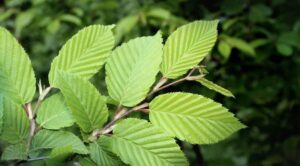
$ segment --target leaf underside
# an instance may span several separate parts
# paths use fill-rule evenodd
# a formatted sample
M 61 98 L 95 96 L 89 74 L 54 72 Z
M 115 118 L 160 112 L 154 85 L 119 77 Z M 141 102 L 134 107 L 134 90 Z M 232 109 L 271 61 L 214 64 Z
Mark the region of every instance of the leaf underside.
M 179 28 L 173 33 L 168 38 L 164 47 L 163 52 L 162 63 L 160 67 L 161 71 L 166 78 L 174 79 L 179 77 L 186 73 L 190 69 L 197 65 L 211 50 L 216 40 L 217 36 L 217 27 L 218 21 L 214 20 L 215 21 L 196 21 L 183 26 Z
M 18 144 L 11 145 L 5 148 L 2 154 L 1 159 L 2 160 L 23 160 L 27 159 L 27 148 L 25 144 L 20 143 Z
M 155 78 L 159 70 L 159 66 L 161 62 L 162 50 L 162 41 L 161 34 L 157 32 L 156 36 L 142 37 L 131 40 L 127 43 L 123 44 L 112 52 L 112 56 L 108 60 L 106 67 L 106 82 L 108 89 L 109 94 L 114 100 L 118 101 L 120 105 L 129 106 L 134 106 L 145 98 L 151 86 L 155 82 Z
M 175 136 L 181 140 L 185 140 L 193 144 L 206 144 L 215 143 L 226 138 L 236 131 L 245 127 L 245 126 L 236 119 L 232 113 L 228 112 L 228 110 L 220 104 L 215 102 L 212 100 L 196 94 L 176 92 L 177 93 L 172 93 L 161 95 L 155 98 L 150 104 L 150 121 L 154 124 L 160 127 L 169 133 Z
M 155 126 L 144 120 L 129 118 L 119 122 L 113 131 L 113 144 L 112 142 L 113 151 L 120 157 L 122 161 L 128 164 L 135 166 L 141 166 L 160 165 L 164 166 L 171 165 L 188 165 L 187 161 L 184 155 L 176 143 L 174 139 Z

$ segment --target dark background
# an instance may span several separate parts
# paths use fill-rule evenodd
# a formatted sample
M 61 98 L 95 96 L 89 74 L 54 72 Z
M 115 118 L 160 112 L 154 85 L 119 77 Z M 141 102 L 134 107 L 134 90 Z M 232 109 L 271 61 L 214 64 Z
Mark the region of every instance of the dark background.
M 211 54 L 202 64 L 206 66 L 209 73 L 207 77 L 211 80 L 229 89 L 235 94 L 236 99 L 226 98 L 207 89 L 196 83 L 184 83 L 168 89 L 168 91 L 187 91 L 202 94 L 222 103 L 238 116 L 237 117 L 249 127 L 233 135 L 228 139 L 219 143 L 211 145 L 192 146 L 185 143 L 181 144 L 192 165 L 263 165 L 300 165 L 300 45 L 300 0 L 159 0 L 30 0 L 9 0 L 0 2 L 0 25 L 9 29 L 25 48 L 32 60 L 36 75 L 43 83 L 47 85 L 47 76 L 52 59 L 56 56 L 63 43 L 80 29 L 90 24 L 117 24 L 115 31 L 117 39 L 117 44 L 135 37 L 145 35 L 153 35 L 157 30 L 162 29 L 165 38 L 179 26 L 194 20 L 205 19 L 219 19 L 219 38 Z M 102 71 L 92 81 L 101 91 L 105 91 Z

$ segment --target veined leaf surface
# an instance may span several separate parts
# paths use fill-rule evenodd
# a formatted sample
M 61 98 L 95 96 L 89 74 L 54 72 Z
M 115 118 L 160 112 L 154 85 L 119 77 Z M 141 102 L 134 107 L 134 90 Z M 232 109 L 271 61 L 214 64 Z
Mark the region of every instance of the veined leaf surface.
M 3 111 L 3 126 L 2 130 L 1 139 L 6 141 L 10 143 L 16 143 L 23 142 L 27 139 L 29 132 L 29 121 L 26 114 L 24 109 L 20 106 L 9 99 L 5 98 L 0 95 L 0 108 L 2 113 Z
M 159 66 L 161 62 L 162 48 L 163 47 L 162 42 L 161 34 L 157 32 L 156 36 L 142 37 L 131 40 L 127 43 L 123 44 L 112 52 L 112 56 L 108 60 L 106 67 L 106 81 L 108 88 L 109 95 L 120 104 L 126 106 L 134 106 L 145 98 L 150 87 L 155 82 L 155 78 L 159 70 Z
M 4 96 L 9 98 L 15 102 L 22 104 L 27 103 L 31 101 L 35 93 L 36 87 L 36 82 L 33 70 L 28 56 L 23 48 L 13 36 L 4 28 L 0 27 L 0 93 Z
M 65 131 L 53 131 L 44 129 L 44 130 L 39 131 L 33 138 L 31 146 L 31 151 L 35 151 L 45 149 L 49 149 L 67 146 L 72 146 L 73 152 L 80 154 L 87 154 L 88 152 L 87 148 L 85 146 L 81 140 L 76 136 L 72 133 Z
M 43 101 L 41 105 L 37 114 L 36 122 L 42 127 L 48 129 L 59 129 L 64 127 L 68 127 L 72 125 L 74 121 L 70 110 L 69 111 L 66 105 L 65 105 L 63 96 L 60 94 L 56 94 L 52 96 Z
M 91 144 L 90 147 L 90 154 L 91 158 L 97 165 L 110 166 L 119 166 L 124 165 L 120 159 L 112 152 L 112 138 L 110 138 L 106 136 L 101 136 L 97 141 L 97 142 Z
M 90 132 L 95 129 L 102 127 L 107 120 L 108 116 L 108 112 L 106 104 L 103 98 L 98 91 L 90 82 L 79 77 L 74 75 L 68 74 L 60 71 L 58 82 L 59 82 L 59 88 L 62 92 L 68 105 L 72 112 L 72 114 L 76 122 L 79 126 L 84 132 Z
M 2 160 L 23 160 L 27 159 L 27 148 L 25 144 L 21 143 L 18 144 L 10 145 L 5 148 L 2 154 L 1 159 Z
M 174 139 L 157 127 L 144 120 L 142 120 L 131 118 L 129 118 L 122 121 L 117 124 L 113 131 L 113 151 L 120 157 L 122 161 L 133 166 L 150 166 L 154 165 L 171 166 L 179 166 L 188 165 L 187 161 L 183 153 L 179 147 L 176 143 Z
M 217 36 L 217 27 L 218 21 L 214 20 L 215 21 L 196 21 L 183 26 L 179 28 L 169 36 L 163 50 L 163 55 L 161 67 L 161 71 L 166 78 L 174 79 L 186 73 L 190 69 L 197 65 L 211 50 L 216 40 Z
M 75 35 L 70 39 L 67 42 L 62 48 L 59 53 L 59 54 L 53 61 L 49 75 L 49 79 L 50 85 L 55 87 L 58 85 L 55 81 L 59 70 L 72 74 L 79 76 L 85 79 L 88 79 L 98 72 L 103 65 L 106 61 L 107 57 L 109 56 L 114 45 L 114 38 L 111 30 L 113 26 L 93 25 L 81 30 Z
M 215 143 L 226 138 L 236 131 L 245 127 L 245 126 L 236 119 L 232 113 L 228 112 L 228 110 L 220 104 L 215 102 L 212 100 L 196 94 L 176 92 L 177 93 L 172 93 L 161 95 L 155 98 L 150 104 L 150 121 L 155 125 L 159 126 L 172 135 L 177 137 L 181 140 L 185 140 L 193 144 L 206 144 Z

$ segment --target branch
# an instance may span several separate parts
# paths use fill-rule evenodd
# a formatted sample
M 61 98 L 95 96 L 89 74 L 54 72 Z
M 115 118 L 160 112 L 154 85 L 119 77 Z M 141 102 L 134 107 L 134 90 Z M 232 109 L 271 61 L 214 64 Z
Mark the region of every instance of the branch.
M 138 111 L 145 108 L 149 106 L 149 104 L 148 103 L 144 103 L 140 105 L 133 108 L 129 110 L 128 110 L 125 108 L 122 109 L 119 113 L 115 115 L 114 119 L 105 126 L 104 128 L 95 130 L 92 134 L 89 139 L 91 141 L 96 141 L 100 136 L 101 135 L 110 133 L 112 131 L 115 124 L 118 121 L 124 117 L 128 115 L 133 112 Z
M 26 107 L 27 112 L 30 123 L 30 129 L 29 136 L 27 142 L 27 148 L 29 149 L 31 142 L 35 132 L 36 126 L 34 116 L 32 109 L 32 108 L 31 104 L 27 104 Z

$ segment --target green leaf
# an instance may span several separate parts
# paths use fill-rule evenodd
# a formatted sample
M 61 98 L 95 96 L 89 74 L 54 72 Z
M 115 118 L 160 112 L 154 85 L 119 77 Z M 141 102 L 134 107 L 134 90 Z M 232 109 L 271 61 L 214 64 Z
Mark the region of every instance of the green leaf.
M 213 90 L 225 96 L 230 97 L 234 97 L 234 95 L 228 90 L 208 80 L 204 78 L 200 78 L 202 79 L 198 79 L 197 82 L 201 83 L 201 84 L 209 89 Z
M 4 96 L 8 97 L 18 103 L 23 104 L 30 102 L 34 96 L 36 87 L 35 86 L 36 82 L 33 70 L 31 66 L 31 63 L 25 51 L 19 44 L 15 38 L 4 28 L 0 27 L 0 93 Z
M 129 118 L 122 121 L 117 124 L 113 131 L 113 142 L 112 146 L 115 153 L 126 163 L 133 166 L 139 166 L 162 165 L 166 166 L 169 165 L 188 165 L 187 161 L 183 153 L 180 149 L 175 140 L 165 133 L 159 128 L 151 124 L 144 120 Z
M 26 114 L 24 109 L 20 106 L 6 98 L 0 96 L 0 102 L 2 106 L 3 118 L 3 125 L 1 139 L 6 141 L 10 143 L 17 143 L 25 141 L 27 139 L 29 132 L 29 121 Z
M 49 149 L 67 146 L 72 146 L 73 151 L 74 153 L 83 154 L 88 154 L 88 150 L 87 149 L 80 139 L 72 133 L 64 131 L 57 131 L 45 130 L 46 129 L 39 131 L 33 138 L 31 146 L 31 151 L 36 151 L 45 149 Z
M 288 56 L 292 55 L 293 51 L 293 49 L 290 45 L 282 43 L 277 43 L 276 46 L 277 50 L 281 55 Z
M 29 10 L 25 12 L 21 12 L 21 13 L 17 15 L 15 22 L 16 37 L 17 36 L 18 38 L 21 34 L 21 31 L 27 26 L 30 24 L 34 17 L 36 13 L 34 9 L 34 8 L 31 10 Z
M 67 42 L 60 51 L 58 56 L 54 59 L 51 65 L 51 69 L 49 75 L 49 79 L 50 85 L 55 87 L 58 85 L 55 81 L 58 72 L 56 71 L 60 70 L 76 75 L 80 76 L 83 78 L 88 79 L 98 72 L 103 65 L 106 61 L 107 57 L 109 56 L 114 45 L 114 38 L 111 30 L 113 26 L 94 25 L 85 28 L 81 30 L 75 35 L 70 39 Z
M 117 24 L 115 30 L 116 37 L 117 43 L 120 41 L 123 36 L 131 31 L 136 25 L 139 19 L 139 15 L 135 14 L 137 15 L 130 15 L 122 18 Z
M 228 59 L 231 53 L 232 48 L 231 47 L 229 44 L 224 41 L 220 41 L 218 45 L 218 50 L 225 59 Z
M 64 127 L 68 127 L 72 125 L 74 121 L 71 114 L 70 109 L 69 111 L 66 105 L 65 105 L 63 96 L 60 94 L 56 94 L 46 99 L 41 105 L 37 114 L 36 122 L 42 127 L 48 129 L 59 129 Z
M 222 37 L 223 37 L 225 41 L 233 47 L 236 48 L 241 51 L 251 56 L 255 56 L 256 52 L 255 54 L 255 49 L 250 45 L 252 44 L 250 44 L 244 40 L 239 38 L 231 37 L 223 35 Z
M 196 21 L 183 26 L 179 28 L 173 33 L 168 38 L 163 51 L 163 55 L 161 67 L 161 71 L 165 77 L 169 78 L 174 79 L 186 73 L 190 69 L 197 65 L 206 55 L 208 55 L 215 43 L 217 36 L 217 28 L 218 20 L 212 21 Z
M 90 159 L 91 158 L 85 157 L 80 157 L 79 160 L 81 166 L 97 166 L 97 164 Z
M 84 132 L 90 132 L 95 129 L 102 127 L 107 120 L 108 116 L 108 112 L 106 104 L 103 97 L 99 93 L 97 89 L 88 81 L 81 78 L 77 76 L 68 74 L 60 71 L 58 82 L 60 86 L 59 87 L 63 94 L 68 105 L 72 112 L 72 114 L 76 122 L 79 126 Z
M 106 81 L 108 88 L 109 95 L 120 104 L 128 107 L 133 106 L 137 104 L 145 98 L 151 86 L 155 82 L 155 78 L 159 70 L 159 66 L 161 62 L 162 48 L 163 47 L 162 42 L 161 34 L 159 32 L 154 36 L 137 38 L 130 41 L 118 47 L 113 51 L 112 56 L 108 60 L 106 67 Z
M 245 128 L 245 126 L 236 119 L 233 114 L 229 112 L 226 108 L 222 107 L 222 105 L 202 96 L 189 93 L 183 93 L 178 92 L 157 96 L 150 104 L 150 121 L 155 125 L 159 126 L 172 135 L 177 137 L 181 140 L 185 140 L 193 144 L 206 144 L 215 143 L 219 141 L 224 139 L 229 136 L 233 133 L 240 129 Z
M 66 164 L 65 162 L 64 164 L 64 159 L 65 161 L 67 157 L 68 158 L 71 154 L 72 155 L 73 150 L 72 146 L 68 145 L 68 146 L 59 147 L 55 148 L 51 151 L 50 156 L 48 160 L 46 160 L 47 165 L 50 166 L 65 166 Z
M 20 144 L 11 145 L 5 148 L 2 154 L 1 159 L 2 160 L 23 160 L 27 159 L 27 148 L 25 144 L 19 143 Z
M 100 139 L 97 140 L 97 142 L 91 144 L 90 147 L 90 156 L 93 161 L 97 163 L 97 165 L 109 166 L 113 166 L 124 165 L 120 160 L 112 151 L 112 139 L 106 136 L 101 136 Z

